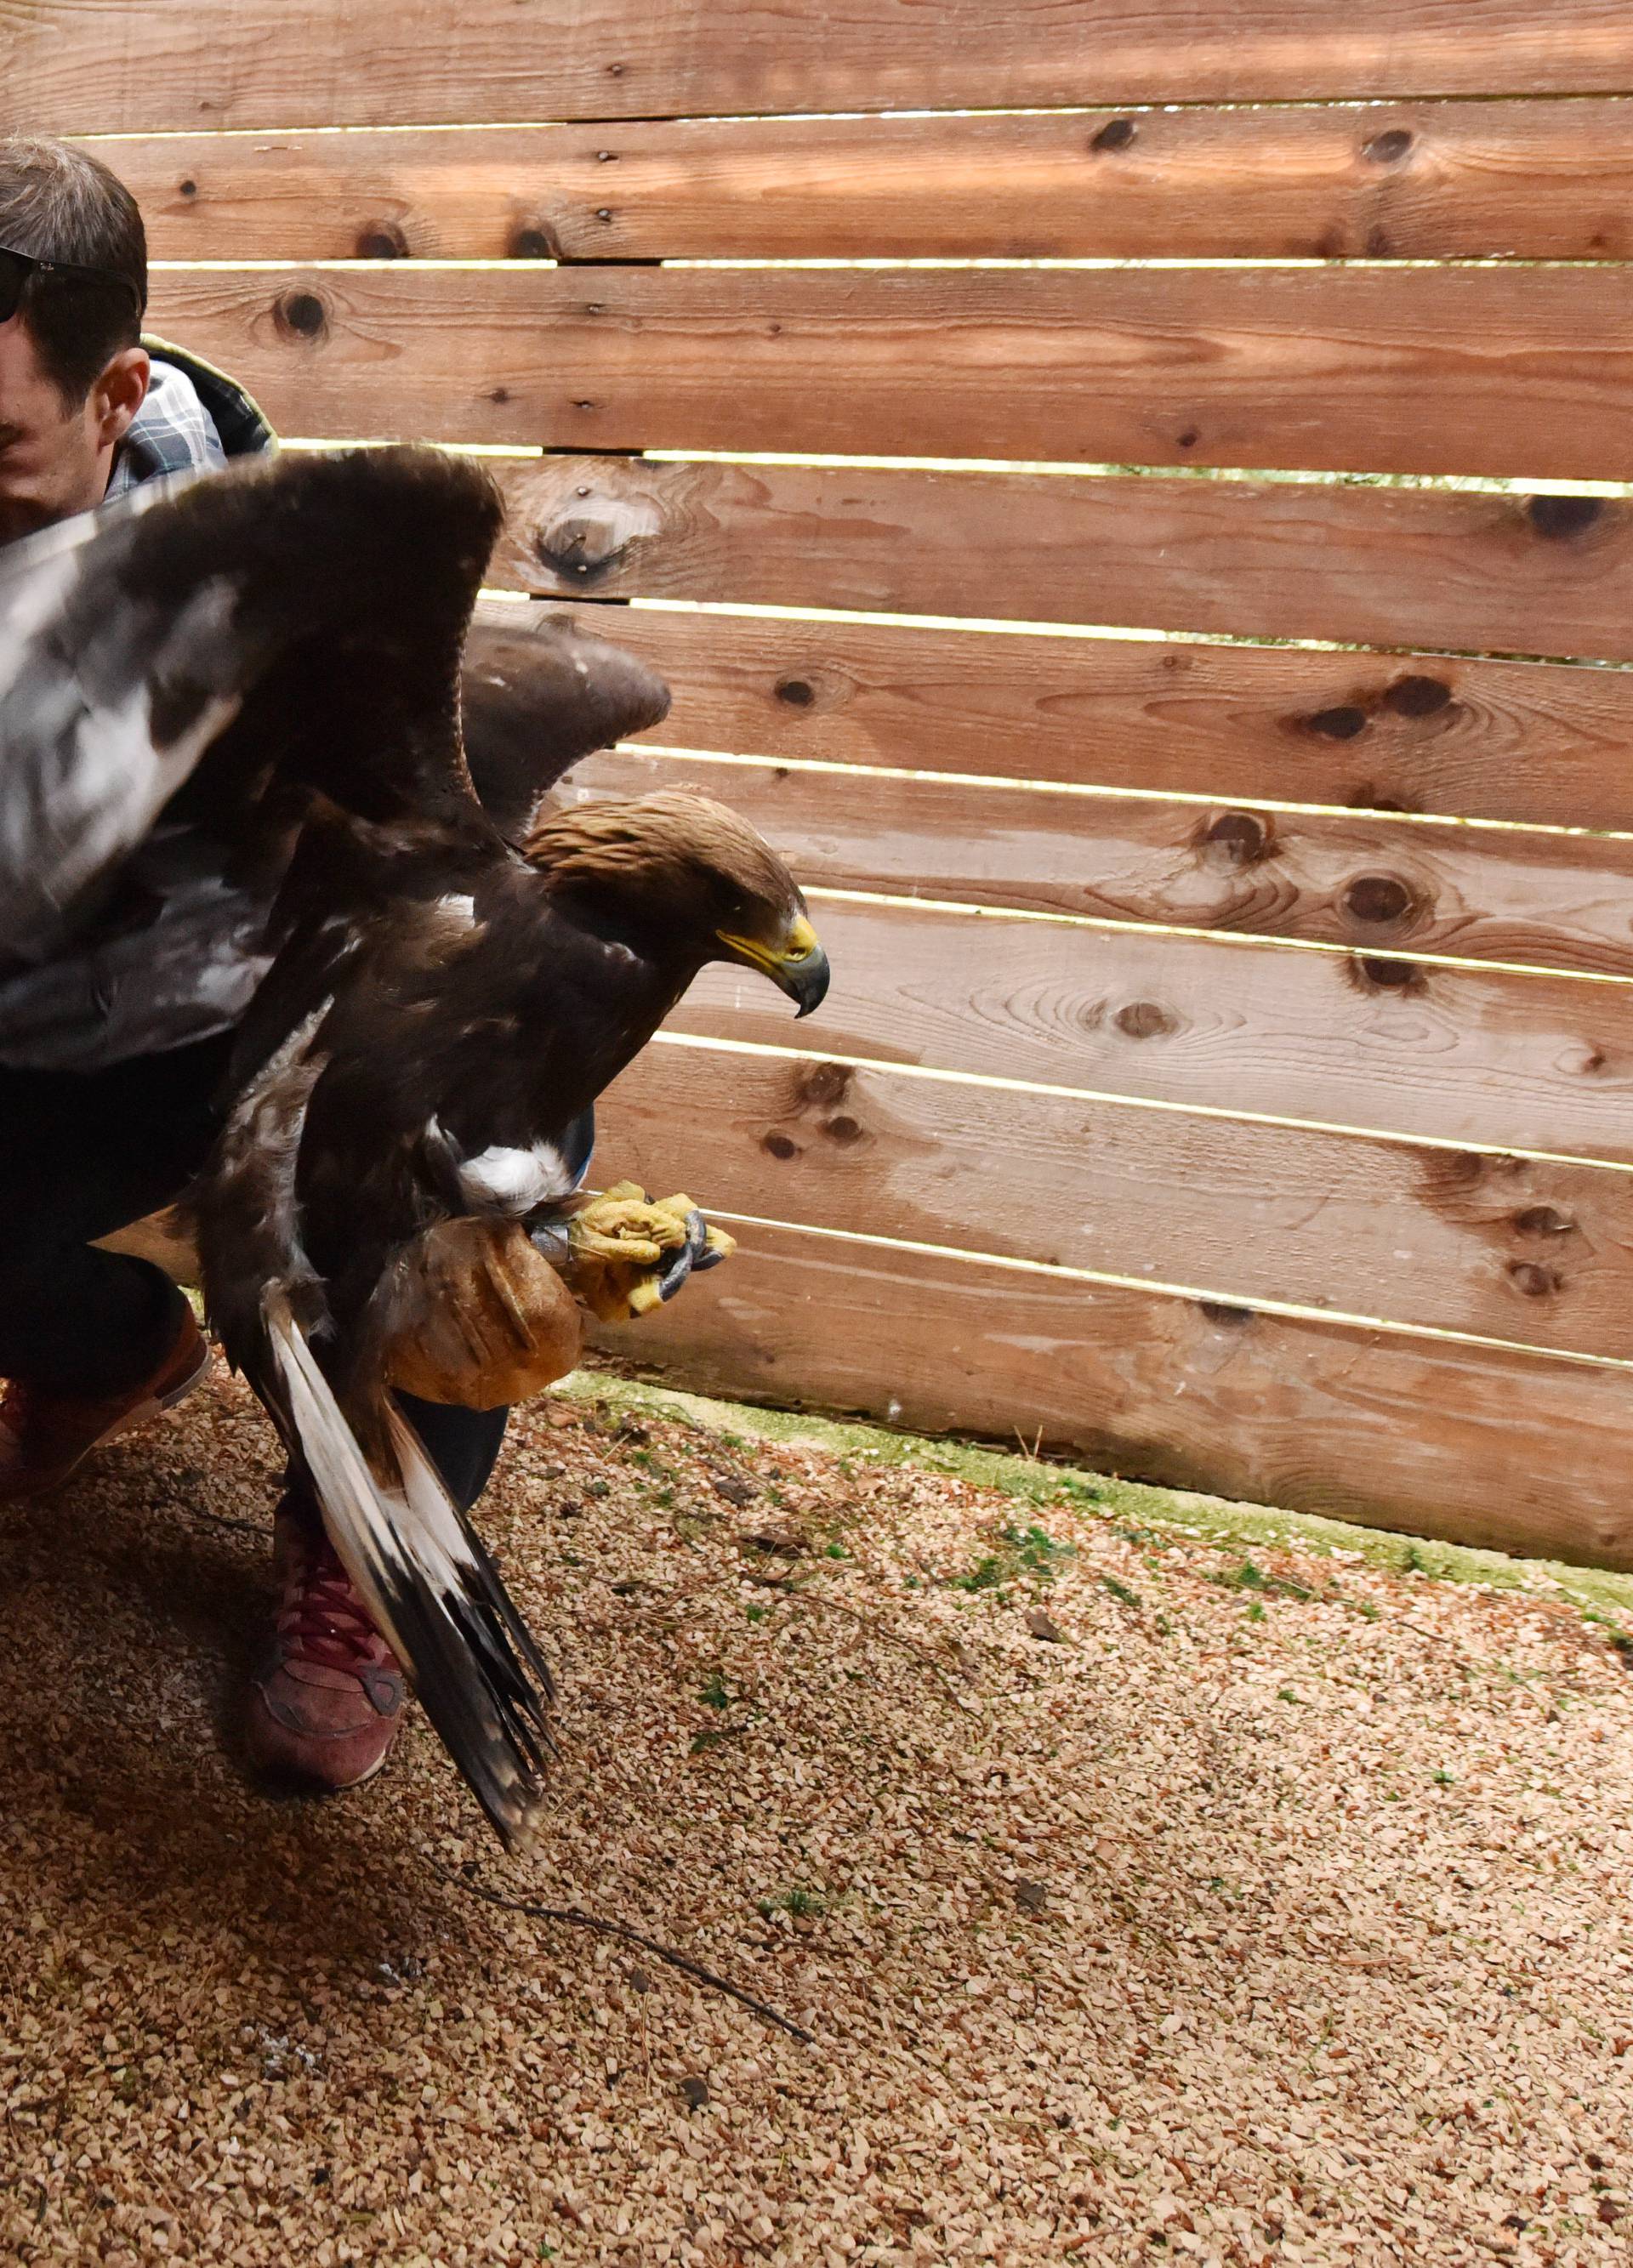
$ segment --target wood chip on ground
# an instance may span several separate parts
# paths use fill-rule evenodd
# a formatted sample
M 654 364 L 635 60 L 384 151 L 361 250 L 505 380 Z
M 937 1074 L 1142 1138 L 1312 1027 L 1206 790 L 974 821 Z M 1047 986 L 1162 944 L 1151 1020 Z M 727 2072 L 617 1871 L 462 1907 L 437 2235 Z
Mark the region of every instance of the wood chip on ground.
M 233 1727 L 240 1683 L 262 1641 L 276 1462 L 270 1432 L 239 1388 L 217 1383 L 171 1422 L 118 1446 L 55 1501 L 0 1512 L 0 2258 L 18 2262 L 441 2264 L 984 2263 L 1624 2264 L 1633 2244 L 1633 1682 L 1607 1625 L 1559 1596 L 1436 1580 L 1299 1542 L 1267 1547 L 1129 1515 L 1118 1491 L 1040 1478 L 1025 1499 L 919 1463 L 706 1429 L 663 1409 L 558 1400 L 520 1418 L 481 1519 L 559 1671 L 561 1753 L 549 1828 L 528 1862 L 505 1862 L 417 1717 L 381 1780 L 328 1804 L 266 1799 L 245 1779 Z M 809 2048 L 638 1948 L 488 1904 L 469 1886 L 624 1921 L 737 1984 L 815 2036 Z

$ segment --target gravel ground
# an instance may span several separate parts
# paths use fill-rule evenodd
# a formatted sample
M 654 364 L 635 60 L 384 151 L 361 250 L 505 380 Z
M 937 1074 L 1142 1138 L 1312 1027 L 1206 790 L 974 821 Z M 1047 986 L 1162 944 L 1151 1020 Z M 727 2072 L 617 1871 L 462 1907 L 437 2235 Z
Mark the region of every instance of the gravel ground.
M 4 1760 L 0 1764 L 0 2256 L 10 2261 L 748 2263 L 1626 2262 L 1633 2239 L 1633 1948 L 1627 1933 L 1633 1691 L 1612 1620 L 1588 1621 L 1567 1596 L 1437 1580 L 1397 1545 L 1333 1552 L 1313 1526 L 1271 1544 L 1196 1502 L 1011 1464 L 1007 1491 L 837 1435 L 838 1448 L 705 1426 L 624 1388 L 540 1406 L 516 1429 L 485 1523 L 561 1670 L 563 1748 L 552 1823 L 534 1860 L 504 1862 L 418 1720 L 382 1780 L 327 1806 L 265 1800 L 246 1783 L 233 1742 L 233 1700 L 264 1612 L 270 1437 L 240 1391 L 218 1385 L 51 1505 L 0 1513 Z M 480 1888 L 620 1918 L 726 1977 L 811 2034 L 809 2046 L 632 1945 L 484 1904 Z

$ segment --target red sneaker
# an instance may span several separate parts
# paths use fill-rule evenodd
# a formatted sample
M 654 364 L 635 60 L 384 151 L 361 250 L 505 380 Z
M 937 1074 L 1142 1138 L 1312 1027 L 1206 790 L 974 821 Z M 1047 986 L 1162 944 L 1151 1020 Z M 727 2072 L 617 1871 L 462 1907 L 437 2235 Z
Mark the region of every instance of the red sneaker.
M 299 1513 L 281 1510 L 275 1522 L 275 1563 L 282 1591 L 271 1654 L 251 1684 L 247 1731 L 250 1760 L 263 1773 L 330 1793 L 366 1782 L 383 1765 L 399 1728 L 406 1689 L 403 1672 L 320 1527 Z
M 0 1504 L 40 1495 L 59 1487 L 95 1448 L 175 1406 L 206 1378 L 211 1364 L 209 1348 L 189 1309 L 166 1358 L 151 1375 L 122 1393 L 101 1398 L 57 1393 L 15 1381 L 7 1382 L 0 1403 Z

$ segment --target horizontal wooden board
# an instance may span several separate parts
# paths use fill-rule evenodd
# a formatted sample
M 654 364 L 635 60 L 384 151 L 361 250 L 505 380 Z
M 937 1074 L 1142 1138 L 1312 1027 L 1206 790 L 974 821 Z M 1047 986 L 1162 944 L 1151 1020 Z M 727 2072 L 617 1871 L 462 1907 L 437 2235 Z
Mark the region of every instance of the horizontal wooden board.
M 685 1032 L 1238 1112 L 1252 1112 L 1433 1138 L 1633 1162 L 1633 989 L 1367 955 L 1319 954 L 1139 931 L 1113 931 L 819 898 L 811 909 L 834 963 L 834 983 L 819 1018 L 794 1028 L 786 1002 L 761 980 L 734 968 L 706 970 L 671 1021 Z
M 647 794 L 684 782 L 736 806 L 790 856 L 807 885 L 1341 945 L 1367 954 L 1435 954 L 1633 977 L 1633 841 L 1444 826 L 1370 815 L 1291 814 L 1242 804 L 1190 804 L 735 763 L 631 753 L 586 758 L 573 774 L 572 793 L 592 796 Z
M 1633 476 L 1633 271 L 1621 268 L 919 268 L 859 269 L 607 268 L 593 274 L 532 265 L 426 269 L 386 266 L 156 271 L 152 321 L 241 377 L 284 431 L 615 450 L 720 449 L 1597 478 Z
M 1341 486 L 709 462 L 669 462 L 570 456 L 499 467 L 513 510 L 492 571 L 497 582 L 550 595 L 580 593 L 1132 626 L 1201 632 L 1633 659 L 1633 506 L 1619 500 Z M 1363 688 L 1378 681 L 1376 657 L 1334 657 Z M 1347 718 L 1316 724 L 1312 728 L 1341 740 L 1358 729 Z
M 309 260 L 400 256 L 593 260 L 824 255 L 1516 257 L 1610 260 L 1633 253 L 1633 102 L 1594 100 L 944 116 L 678 120 L 426 132 L 139 136 L 100 150 L 139 197 L 156 258 Z
M 1624 1374 L 1548 1359 L 1289 1318 L 777 1228 L 744 1228 L 738 1258 L 637 1326 L 596 1332 L 602 1351 L 695 1390 L 860 1413 L 920 1431 L 964 1431 L 1079 1455 L 1101 1470 L 1489 1548 L 1617 1568 L 1633 1567 L 1633 1518 L 1628 1497 L 1629 1395 Z
M 832 1064 L 813 1057 L 757 1056 L 674 1043 L 652 1048 L 612 1086 L 599 1108 L 598 1173 L 689 1191 L 699 1204 L 794 1225 L 826 1227 L 1190 1287 L 1223 1300 L 1271 1300 L 1581 1352 L 1633 1359 L 1633 1176 L 1600 1167 L 1446 1150 Z
M 29 0 L 0 14 L 0 124 L 53 132 L 717 114 L 732 112 L 983 108 L 1075 103 L 1440 94 L 1622 92 L 1633 84 L 1633 37 L 1621 0 L 1555 0 L 1543 11 L 1526 0 L 1158 0 L 1112 12 L 1081 0 L 1016 0 L 999 10 L 979 0 L 838 0 L 819 9 L 776 0 L 554 0 L 549 10 L 519 10 L 513 0 L 465 0 L 454 10 L 424 0 L 284 0 L 273 24 L 262 0 L 216 0 L 205 24 L 187 0 Z
M 1556 665 L 1015 633 L 1001 637 L 924 625 L 565 604 L 560 609 L 642 657 L 670 683 L 674 706 L 656 738 L 679 747 L 777 758 L 1031 778 L 1209 796 L 1482 817 L 1525 823 L 1633 830 L 1633 673 Z

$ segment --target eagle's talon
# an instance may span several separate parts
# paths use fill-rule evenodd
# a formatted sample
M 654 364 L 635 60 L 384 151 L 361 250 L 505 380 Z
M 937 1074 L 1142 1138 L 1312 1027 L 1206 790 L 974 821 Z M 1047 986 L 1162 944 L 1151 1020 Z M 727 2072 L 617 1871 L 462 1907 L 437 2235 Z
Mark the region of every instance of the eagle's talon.
M 656 1278 L 659 1302 L 665 1305 L 678 1293 L 692 1271 L 696 1257 L 694 1247 L 689 1236 L 687 1241 L 676 1249 L 660 1269 Z

